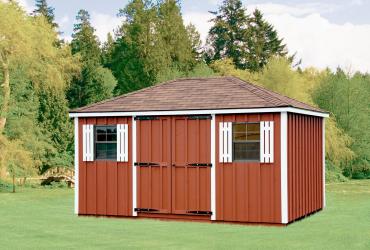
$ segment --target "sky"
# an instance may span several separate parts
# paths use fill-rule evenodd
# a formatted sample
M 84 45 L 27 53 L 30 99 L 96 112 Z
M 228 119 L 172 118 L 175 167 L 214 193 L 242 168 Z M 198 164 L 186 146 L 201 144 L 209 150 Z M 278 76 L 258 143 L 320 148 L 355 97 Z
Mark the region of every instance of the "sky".
M 296 53 L 296 58 L 302 59 L 302 68 L 313 66 L 322 69 L 328 67 L 334 70 L 339 66 L 351 73 L 357 71 L 370 72 L 370 0 L 323 0 L 319 1 L 299 0 L 242 0 L 249 14 L 257 7 L 263 12 L 265 17 L 276 29 L 287 45 L 290 54 Z M 91 14 L 91 21 L 96 30 L 97 35 L 101 41 L 105 41 L 107 33 L 113 31 L 122 21 L 117 15 L 119 9 L 124 7 L 129 0 L 106 0 L 102 1 L 94 0 L 48 0 L 49 5 L 55 8 L 56 20 L 60 26 L 63 38 L 70 40 L 76 15 L 79 9 L 86 9 Z M 212 16 L 208 11 L 216 11 L 223 0 L 181 0 L 181 8 L 185 24 L 192 23 L 196 26 L 201 35 L 203 42 L 212 24 L 209 21 Z M 23 7 L 29 12 L 33 10 L 34 0 L 18 0 Z

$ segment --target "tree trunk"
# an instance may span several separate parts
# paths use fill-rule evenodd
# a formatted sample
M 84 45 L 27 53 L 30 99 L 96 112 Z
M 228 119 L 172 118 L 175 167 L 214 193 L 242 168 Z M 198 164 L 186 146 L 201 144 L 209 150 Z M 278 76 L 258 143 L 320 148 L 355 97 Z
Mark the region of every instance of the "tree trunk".
M 1 86 L 3 88 L 2 93 L 3 91 L 3 99 L 2 106 L 0 112 L 0 135 L 3 132 L 5 127 L 7 114 L 9 109 L 10 95 L 10 86 L 9 67 L 7 58 L 3 56 L 1 64 L 2 68 L 3 78 L 3 82 Z
M 13 188 L 12 192 L 15 193 L 16 192 L 15 187 L 15 175 L 13 175 Z

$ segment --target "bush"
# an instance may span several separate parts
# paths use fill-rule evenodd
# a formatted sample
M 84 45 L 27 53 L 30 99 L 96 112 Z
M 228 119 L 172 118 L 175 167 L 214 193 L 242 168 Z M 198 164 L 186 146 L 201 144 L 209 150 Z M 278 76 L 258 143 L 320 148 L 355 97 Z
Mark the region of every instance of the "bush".
M 329 160 L 326 160 L 326 168 L 325 175 L 326 181 L 327 183 L 334 182 L 344 182 L 348 180 L 342 173 L 342 169 L 334 164 Z
M 344 169 L 346 170 L 346 174 L 349 174 L 351 178 L 356 179 L 370 179 L 370 163 L 368 160 L 364 159 L 357 159 L 353 161 L 348 168 Z

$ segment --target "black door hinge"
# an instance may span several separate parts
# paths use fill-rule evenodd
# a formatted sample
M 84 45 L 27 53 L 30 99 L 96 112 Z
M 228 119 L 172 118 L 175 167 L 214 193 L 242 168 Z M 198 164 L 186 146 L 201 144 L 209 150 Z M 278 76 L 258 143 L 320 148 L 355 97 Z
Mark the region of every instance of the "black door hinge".
M 199 120 L 212 119 L 212 116 L 210 115 L 191 115 L 186 117 L 189 119 L 192 120 Z
M 159 117 L 153 116 L 137 116 L 133 119 L 136 120 L 159 120 Z
M 148 208 L 134 208 L 134 211 L 137 212 L 158 212 L 159 210 L 158 209 Z
M 150 162 L 135 162 L 134 165 L 135 166 L 147 167 L 150 166 L 158 166 L 161 164 Z
M 201 211 L 198 210 L 194 211 L 187 211 L 188 214 L 192 214 L 203 215 L 212 215 L 212 211 Z
M 189 165 L 187 166 L 202 167 L 212 167 L 212 163 L 191 163 L 186 165 Z

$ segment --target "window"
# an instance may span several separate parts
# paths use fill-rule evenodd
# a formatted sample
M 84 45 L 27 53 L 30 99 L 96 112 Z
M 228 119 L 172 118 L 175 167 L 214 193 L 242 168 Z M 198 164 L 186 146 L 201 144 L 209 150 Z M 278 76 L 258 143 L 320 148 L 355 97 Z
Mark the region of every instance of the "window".
M 117 156 L 117 130 L 116 126 L 95 126 L 95 141 L 96 159 L 107 160 L 116 160 Z
M 233 141 L 233 161 L 259 161 L 260 157 L 260 123 L 233 123 L 232 131 L 233 135 L 232 137 Z

